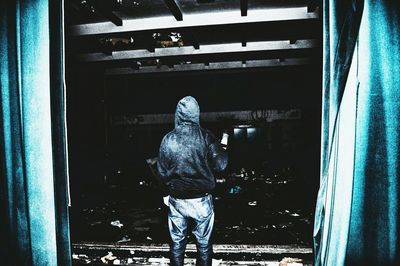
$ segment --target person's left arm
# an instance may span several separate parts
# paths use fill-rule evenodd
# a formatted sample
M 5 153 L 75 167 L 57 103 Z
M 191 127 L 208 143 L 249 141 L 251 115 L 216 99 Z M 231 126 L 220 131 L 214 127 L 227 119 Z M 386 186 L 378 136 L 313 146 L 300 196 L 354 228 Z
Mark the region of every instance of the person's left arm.
M 221 172 L 224 171 L 227 166 L 228 162 L 228 155 L 226 149 L 224 149 L 223 145 L 219 142 L 211 132 L 209 132 L 208 137 L 208 159 L 213 171 L 217 172 Z

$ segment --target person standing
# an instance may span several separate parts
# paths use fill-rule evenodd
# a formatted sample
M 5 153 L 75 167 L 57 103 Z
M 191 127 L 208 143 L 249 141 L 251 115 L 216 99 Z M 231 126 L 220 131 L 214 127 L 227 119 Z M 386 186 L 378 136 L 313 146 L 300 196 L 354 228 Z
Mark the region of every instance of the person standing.
M 186 96 L 179 101 L 176 108 L 174 130 L 165 135 L 160 145 L 159 156 L 157 166 L 160 179 L 167 189 L 168 195 L 164 197 L 164 203 L 169 206 L 168 219 L 168 225 L 171 238 L 171 265 L 180 266 L 184 264 L 184 255 L 186 247 L 189 221 L 194 221 L 192 232 L 196 240 L 197 254 L 196 265 L 211 265 L 213 252 L 211 238 L 214 221 L 214 214 L 213 201 L 211 193 L 215 187 L 215 180 L 214 173 L 224 171 L 229 161 L 226 150 L 210 131 L 201 127 L 199 122 L 200 110 L 197 102 L 192 96 Z M 226 144 L 228 135 L 224 134 L 222 143 Z

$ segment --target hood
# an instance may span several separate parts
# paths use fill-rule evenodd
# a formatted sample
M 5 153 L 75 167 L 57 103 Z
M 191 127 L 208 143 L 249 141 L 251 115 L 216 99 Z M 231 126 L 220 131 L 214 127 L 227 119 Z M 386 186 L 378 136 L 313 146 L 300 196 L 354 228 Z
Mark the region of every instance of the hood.
M 199 125 L 200 109 L 198 104 L 196 100 L 191 96 L 186 96 L 179 101 L 176 108 L 175 117 L 175 127 L 176 127 L 184 123 L 193 123 Z

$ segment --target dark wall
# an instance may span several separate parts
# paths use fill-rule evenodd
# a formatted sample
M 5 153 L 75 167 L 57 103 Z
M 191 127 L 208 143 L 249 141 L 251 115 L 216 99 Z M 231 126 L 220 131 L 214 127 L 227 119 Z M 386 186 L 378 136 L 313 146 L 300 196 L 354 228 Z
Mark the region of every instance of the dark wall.
M 104 176 L 116 183 L 115 175 L 119 175 L 120 180 L 129 180 L 128 174 L 150 175 L 144 159 L 156 156 L 162 136 L 174 127 L 171 125 L 139 127 L 132 126 L 112 127 L 110 121 L 113 116 L 158 113 L 173 113 L 178 100 L 187 95 L 192 95 L 198 100 L 202 112 L 231 111 L 265 109 L 279 109 L 286 110 L 298 108 L 302 110 L 302 119 L 298 121 L 281 121 L 258 126 L 270 143 L 263 146 L 258 144 L 237 144 L 235 149 L 239 154 L 241 149 L 248 149 L 252 145 L 256 147 L 266 147 L 273 165 L 285 165 L 285 160 L 290 157 L 291 164 L 296 168 L 307 192 L 308 201 L 313 203 L 318 186 L 319 162 L 321 92 L 320 69 L 310 66 L 303 66 L 274 70 L 226 72 L 158 74 L 150 74 L 127 77 L 121 76 L 104 77 L 99 71 L 88 68 L 69 67 L 67 74 L 67 106 L 70 171 L 73 200 L 78 201 L 83 192 L 105 183 Z M 224 128 L 228 130 L 230 125 L 211 124 L 206 126 L 219 135 Z M 288 152 L 282 151 L 285 144 Z M 235 170 L 238 166 L 230 169 Z
M 187 95 L 193 95 L 198 101 L 202 111 L 248 110 L 267 108 L 287 109 L 299 107 L 317 109 L 320 105 L 321 94 L 320 71 L 316 67 L 308 66 L 288 67 L 284 69 L 269 70 L 226 72 L 204 72 L 200 74 L 191 73 L 161 74 L 144 74 L 127 78 L 115 76 L 107 79 L 107 86 L 109 97 L 109 103 L 114 113 L 169 113 L 174 112 L 177 101 Z

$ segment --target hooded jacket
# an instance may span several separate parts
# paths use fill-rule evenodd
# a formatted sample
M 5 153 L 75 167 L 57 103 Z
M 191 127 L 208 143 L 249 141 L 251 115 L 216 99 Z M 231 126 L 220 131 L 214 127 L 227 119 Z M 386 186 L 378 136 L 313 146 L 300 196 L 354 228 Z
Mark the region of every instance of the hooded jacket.
M 164 136 L 160 146 L 159 157 L 157 167 L 161 181 L 167 186 L 170 195 L 176 198 L 195 198 L 211 192 L 215 187 L 215 178 L 213 173 L 223 171 L 226 167 L 228 162 L 227 153 L 209 130 L 204 129 L 200 127 L 199 122 L 200 110 L 197 102 L 192 96 L 187 96 L 180 100 L 177 105 L 175 116 L 175 129 Z

